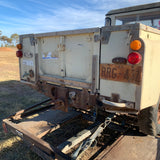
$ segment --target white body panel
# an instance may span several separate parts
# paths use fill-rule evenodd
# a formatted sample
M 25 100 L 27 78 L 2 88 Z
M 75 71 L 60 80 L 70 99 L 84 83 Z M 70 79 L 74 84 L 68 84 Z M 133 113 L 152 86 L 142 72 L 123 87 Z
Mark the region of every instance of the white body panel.
M 74 78 L 82 80 L 91 83 L 92 73 L 92 58 L 93 54 L 99 54 L 99 45 L 98 45 L 95 53 L 94 52 L 94 34 L 90 33 L 87 34 L 71 35 L 50 37 L 38 38 L 38 41 L 39 64 L 40 75 L 46 75 L 57 76 Z
M 35 70 L 35 63 L 34 63 L 32 67 L 25 69 L 25 66 L 22 64 L 24 60 L 34 60 L 35 55 L 38 54 L 38 61 L 36 65 L 36 68 L 38 68 L 37 77 L 43 77 L 43 79 L 48 78 L 53 82 L 55 79 L 60 81 L 67 80 L 82 82 L 88 84 L 88 89 L 91 89 L 93 67 L 95 67 L 96 75 L 95 80 L 94 78 L 95 84 L 95 89 L 98 89 L 99 83 L 99 66 L 100 42 L 99 40 L 95 40 L 95 36 L 100 37 L 100 28 L 94 28 L 90 29 L 78 30 L 70 31 L 56 32 L 41 34 L 34 35 L 35 45 L 31 46 L 30 37 L 27 37 L 27 35 L 22 35 L 21 40 L 24 47 L 22 51 L 25 52 L 27 47 L 27 52 L 33 53 L 33 58 L 27 58 L 24 56 L 20 59 L 21 67 L 21 80 L 27 80 L 27 76 L 24 77 L 25 72 L 28 73 L 29 69 Z M 93 62 L 93 56 L 96 56 L 96 66 L 92 66 Z M 34 78 L 29 80 L 34 81 Z M 82 87 L 83 89 L 83 84 Z
M 24 58 L 21 58 L 19 62 L 20 62 L 20 73 L 21 79 L 27 79 L 29 71 L 29 70 L 33 70 L 35 73 L 35 57 L 34 55 L 35 51 L 35 47 L 30 44 L 30 37 L 26 37 L 22 39 L 23 49 L 22 48 L 23 55 L 27 55 L 22 57 Z M 29 80 L 34 81 L 35 81 L 35 77 L 34 77 Z M 31 54 L 32 56 L 29 55 Z
M 142 109 L 147 107 L 150 106 L 157 104 L 160 94 L 160 33 L 158 34 L 157 32 L 157 34 L 153 32 L 152 33 L 147 31 L 141 30 L 140 35 L 140 36 L 143 40 L 145 45 L 144 50 L 143 70 L 142 76 L 143 74 L 141 93 L 141 101 L 140 105 Z
M 111 32 L 109 40 L 107 44 L 102 44 L 101 49 L 101 63 L 104 64 L 112 64 L 112 59 L 116 57 L 122 57 L 127 58 L 130 52 L 134 52 L 130 48 L 129 43 L 134 39 L 138 39 L 140 38 L 143 42 L 142 48 L 139 52 L 141 53 L 142 57 L 142 62 L 137 65 L 142 66 L 142 79 L 140 84 L 136 84 L 132 83 L 116 81 L 104 79 L 100 79 L 100 94 L 104 96 L 111 97 L 112 97 L 112 94 L 118 94 L 120 99 L 120 100 L 124 100 L 135 103 L 135 109 L 140 110 L 150 106 L 154 105 L 158 102 L 160 93 L 160 71 L 159 73 L 160 65 L 160 53 L 159 55 L 160 47 L 160 31 L 144 25 L 140 24 L 138 28 L 132 33 L 134 35 L 131 35 L 129 31 L 125 27 L 121 27 L 121 30 L 117 31 L 119 30 L 114 29 Z M 127 65 L 132 65 L 128 63 L 127 63 Z M 115 27 L 112 28 L 116 28 L 116 25 Z M 107 32 L 107 27 L 106 30 Z

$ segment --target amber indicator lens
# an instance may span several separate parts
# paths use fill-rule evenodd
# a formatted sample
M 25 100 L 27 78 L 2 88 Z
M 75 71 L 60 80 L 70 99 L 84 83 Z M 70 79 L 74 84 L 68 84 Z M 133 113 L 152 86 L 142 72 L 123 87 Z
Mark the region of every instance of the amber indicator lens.
M 23 56 L 22 51 L 17 51 L 16 54 L 17 57 L 21 58 Z
M 16 45 L 17 49 L 20 49 L 18 50 L 22 49 L 22 44 L 18 44 Z
M 128 55 L 127 59 L 130 64 L 139 64 L 141 62 L 142 58 L 142 56 L 137 52 L 132 52 Z
M 135 40 L 130 43 L 130 48 L 133 50 L 138 51 L 142 46 L 142 44 L 140 40 Z

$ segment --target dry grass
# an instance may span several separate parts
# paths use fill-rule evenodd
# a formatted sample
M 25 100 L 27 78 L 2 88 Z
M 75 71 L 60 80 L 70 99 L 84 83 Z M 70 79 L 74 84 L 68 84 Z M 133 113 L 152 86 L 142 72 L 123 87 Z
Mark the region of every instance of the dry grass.
M 2 125 L 2 120 L 12 114 L 21 109 L 27 108 L 29 106 L 41 101 L 46 98 L 45 96 L 38 93 L 26 85 L 23 84 L 19 82 L 19 68 L 18 59 L 15 54 L 16 50 L 15 48 L 8 49 L 6 48 L 2 48 L 4 49 L 0 49 L 0 74 L 1 72 L 0 79 L 0 159 L 3 160 L 33 160 L 37 160 L 42 159 L 28 149 L 19 138 L 10 133 L 11 134 L 6 134 L 3 132 Z
M 16 48 L 9 49 L 7 48 L 0 48 L 0 74 L 1 72 L 0 79 L 0 83 L 1 81 L 14 80 L 19 80 L 19 69 L 18 58 L 16 56 Z

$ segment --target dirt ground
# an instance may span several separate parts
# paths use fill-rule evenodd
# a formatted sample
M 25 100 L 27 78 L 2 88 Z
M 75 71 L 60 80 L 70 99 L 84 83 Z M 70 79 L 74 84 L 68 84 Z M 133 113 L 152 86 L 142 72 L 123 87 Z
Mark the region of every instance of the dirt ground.
M 38 93 L 26 85 L 23 84 L 19 82 L 19 68 L 18 59 L 16 56 L 16 48 L 0 48 L 0 160 L 40 160 L 41 158 L 27 148 L 19 138 L 10 133 L 11 134 L 6 134 L 3 132 L 2 125 L 2 119 L 6 118 L 10 115 L 21 109 L 29 107 L 29 106 L 39 102 L 47 98 L 43 95 Z
M 9 48 L 3 47 L 1 48 L 0 49 L 0 82 L 4 81 L 13 80 L 19 80 L 19 69 L 18 58 L 16 56 L 16 48 Z

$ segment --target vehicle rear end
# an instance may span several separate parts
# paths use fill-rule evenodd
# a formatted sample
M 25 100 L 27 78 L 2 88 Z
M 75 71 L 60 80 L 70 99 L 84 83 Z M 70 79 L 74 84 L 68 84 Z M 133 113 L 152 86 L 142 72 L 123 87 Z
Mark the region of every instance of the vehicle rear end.
M 20 77 L 22 82 L 34 85 L 36 89 L 55 100 L 65 111 L 68 106 L 85 109 L 90 107 L 96 101 L 93 100 L 94 94 L 99 87 L 99 65 L 100 43 L 99 39 L 100 35 L 100 28 L 92 28 L 90 29 L 77 30 L 69 31 L 56 32 L 30 35 L 24 35 L 20 36 L 20 42 L 22 45 L 22 49 L 19 50 L 20 54 Z M 67 102 L 69 98 L 70 102 Z
M 102 28 L 101 62 L 100 67 L 100 93 L 102 101 L 106 104 L 114 106 L 115 107 L 107 107 L 108 110 L 122 110 L 127 111 L 126 109 L 128 108 L 139 111 L 140 110 L 155 104 L 158 102 L 160 89 L 159 80 L 160 82 L 160 75 L 158 71 L 160 66 L 159 67 L 160 56 L 158 52 L 160 48 L 158 44 L 160 43 L 160 31 L 156 29 L 140 24 L 132 24 L 128 25 L 114 26 L 106 27 Z M 117 102 L 112 104 L 111 102 Z M 104 100 L 103 95 L 105 98 Z
M 156 3 L 148 4 L 143 5 L 113 10 L 107 13 L 105 23 L 106 27 L 102 28 L 101 64 L 100 65 L 100 94 L 102 95 L 101 100 L 105 106 L 106 111 L 119 112 L 124 112 L 131 113 L 135 112 L 138 116 L 138 125 L 141 131 L 144 133 L 155 136 L 160 133 L 160 109 L 159 105 L 160 85 L 160 75 L 159 71 L 160 65 L 160 57 L 159 53 L 160 45 L 160 30 L 159 32 L 160 24 L 160 2 Z

